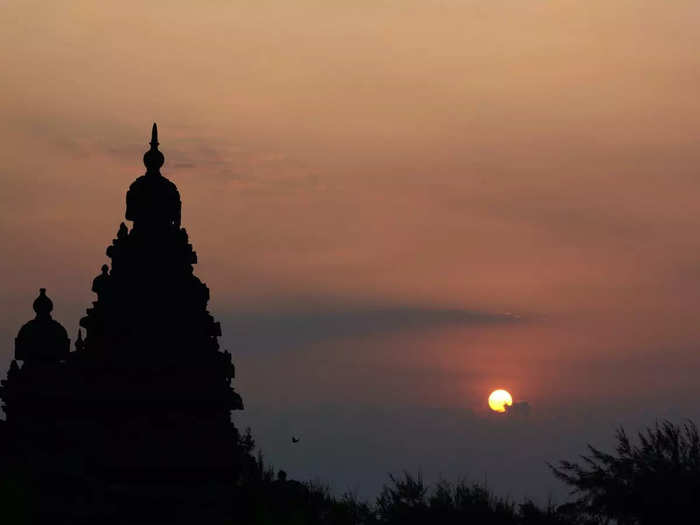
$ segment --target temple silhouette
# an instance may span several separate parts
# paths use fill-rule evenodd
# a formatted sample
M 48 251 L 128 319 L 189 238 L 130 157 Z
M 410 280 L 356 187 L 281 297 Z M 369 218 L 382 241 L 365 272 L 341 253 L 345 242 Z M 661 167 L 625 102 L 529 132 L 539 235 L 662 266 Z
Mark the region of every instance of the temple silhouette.
M 192 272 L 198 258 L 181 223 L 181 199 L 176 185 L 159 173 L 165 158 L 159 150 L 157 127 L 153 125 L 150 148 L 143 157 L 147 172 L 135 180 L 127 190 L 125 218 L 133 224 L 130 229 L 123 221 L 106 253 L 112 264 L 104 264 L 91 285 L 97 297 L 81 320 L 73 351 L 66 330 L 52 318 L 53 303 L 43 287 L 32 305 L 36 316 L 21 327 L 15 341 L 14 357 L 0 391 L 6 418 L 0 427 L 3 467 L 13 470 L 24 483 L 32 502 L 35 523 L 233 523 L 231 490 L 251 466 L 252 438 L 240 434 L 230 419 L 233 410 L 243 409 L 242 399 L 230 385 L 235 373 L 230 353 L 219 348 L 220 325 L 207 310 L 210 290 Z

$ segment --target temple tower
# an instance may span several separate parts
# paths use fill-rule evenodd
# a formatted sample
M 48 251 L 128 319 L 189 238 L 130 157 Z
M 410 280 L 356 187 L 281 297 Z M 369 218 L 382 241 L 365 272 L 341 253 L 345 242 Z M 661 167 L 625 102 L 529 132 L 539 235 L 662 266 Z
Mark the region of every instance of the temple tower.
M 125 216 L 131 227 L 122 222 L 106 254 L 111 264 L 104 264 L 91 286 L 97 297 L 81 321 L 74 352 L 70 352 L 67 333 L 50 315 L 53 305 L 42 288 L 34 306 L 36 317 L 21 328 L 16 340 L 15 358 L 1 392 L 7 415 L 4 437 L 22 445 L 27 472 L 35 472 L 36 479 L 47 479 L 47 464 L 61 479 L 40 495 L 47 512 L 62 512 L 68 516 L 87 515 L 92 522 L 137 523 L 230 523 L 233 488 L 254 462 L 249 453 L 253 441 L 240 435 L 230 419 L 232 411 L 244 408 L 240 397 L 230 385 L 235 373 L 230 353 L 219 348 L 220 326 L 208 311 L 209 289 L 193 274 L 197 256 L 181 223 L 181 200 L 177 187 L 159 172 L 166 159 L 159 150 L 158 130 L 154 123 L 149 150 L 144 154 L 145 174 L 137 178 L 127 190 Z M 45 522 L 64 523 L 55 515 Z
M 46 289 L 42 287 L 32 305 L 36 316 L 21 327 L 15 341 L 15 352 L 6 380 L 1 381 L 2 387 L 0 391 L 7 420 L 15 428 L 17 440 L 40 440 L 45 446 L 56 437 L 51 435 L 57 417 L 61 410 L 62 387 L 60 379 L 63 374 L 66 360 L 69 356 L 70 341 L 64 327 L 52 318 L 53 302 L 46 294 Z
M 98 434 L 105 449 L 96 454 L 100 466 L 117 478 L 131 479 L 135 476 L 157 479 L 233 478 L 241 460 L 236 455 L 237 431 L 231 422 L 231 411 L 243 408 L 241 398 L 230 385 L 235 373 L 229 352 L 219 350 L 220 327 L 207 310 L 210 290 L 192 273 L 197 257 L 181 224 L 181 201 L 177 187 L 160 173 L 165 158 L 159 150 L 157 127 L 154 123 L 149 149 L 143 157 L 147 172 L 130 185 L 126 198 L 126 218 L 134 223 L 130 230 L 123 222 L 107 252 L 112 268 L 104 265 L 91 286 L 98 297 L 80 323 L 86 331 L 79 362 L 85 392 L 83 408 L 99 423 Z

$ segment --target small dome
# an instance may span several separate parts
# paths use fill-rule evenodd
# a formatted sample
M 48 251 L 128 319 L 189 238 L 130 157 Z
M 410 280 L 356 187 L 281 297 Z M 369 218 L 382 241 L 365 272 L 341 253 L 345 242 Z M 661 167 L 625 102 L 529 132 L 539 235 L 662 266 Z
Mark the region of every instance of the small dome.
M 46 290 L 42 287 L 40 294 L 34 302 L 33 306 L 37 316 L 22 326 L 15 340 L 15 359 L 26 361 L 31 360 L 56 360 L 65 359 L 69 352 L 70 341 L 64 327 L 52 318 L 50 313 L 53 308 L 53 303 L 46 295 Z
M 144 153 L 143 161 L 148 171 L 159 171 L 160 167 L 162 167 L 164 163 L 164 155 L 158 150 L 153 148 Z
M 33 308 L 35 312 L 38 316 L 49 316 L 53 308 L 53 303 L 50 298 L 46 297 L 46 291 L 45 287 L 40 289 L 40 294 L 33 303 Z
M 99 299 L 108 289 L 110 281 L 109 268 L 106 264 L 101 267 L 101 274 L 96 277 L 93 281 L 91 290 L 97 294 Z

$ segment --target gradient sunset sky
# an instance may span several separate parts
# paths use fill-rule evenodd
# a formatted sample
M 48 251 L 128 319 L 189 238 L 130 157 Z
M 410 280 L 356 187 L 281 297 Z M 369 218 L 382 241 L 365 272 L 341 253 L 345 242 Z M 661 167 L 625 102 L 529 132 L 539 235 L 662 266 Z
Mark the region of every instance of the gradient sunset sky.
M 42 286 L 55 303 L 54 315 L 75 339 L 79 319 L 94 298 L 89 287 L 123 218 L 125 189 L 144 169 L 141 162 L 153 121 L 158 122 L 165 175 L 178 185 L 183 201 L 183 223 L 200 258 L 195 272 L 211 289 L 210 311 L 223 325 L 222 346 L 232 352 L 246 411 L 234 416 L 237 426 L 249 425 L 269 461 L 299 479 L 318 479 L 371 498 L 388 473 L 420 469 L 426 478 L 485 480 L 502 495 L 563 498 L 566 490 L 549 474 L 545 462 L 574 457 L 588 442 L 608 446 L 617 424 L 634 431 L 663 417 L 700 419 L 700 31 L 700 4 L 695 0 L 212 0 L 153 2 L 7 1 L 0 3 L 0 247 L 0 366 L 7 370 L 18 328 L 33 316 L 31 304 Z M 509 418 L 488 413 L 487 395 L 500 386 L 531 406 L 529 417 Z

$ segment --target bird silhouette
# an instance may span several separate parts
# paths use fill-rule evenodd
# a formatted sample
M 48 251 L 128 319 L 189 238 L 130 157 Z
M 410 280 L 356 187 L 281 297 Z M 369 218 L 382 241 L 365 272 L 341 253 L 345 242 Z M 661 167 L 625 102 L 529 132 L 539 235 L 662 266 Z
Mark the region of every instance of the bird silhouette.
M 292 439 L 292 443 L 297 443 L 301 440 L 298 438 L 293 436 Z

